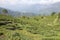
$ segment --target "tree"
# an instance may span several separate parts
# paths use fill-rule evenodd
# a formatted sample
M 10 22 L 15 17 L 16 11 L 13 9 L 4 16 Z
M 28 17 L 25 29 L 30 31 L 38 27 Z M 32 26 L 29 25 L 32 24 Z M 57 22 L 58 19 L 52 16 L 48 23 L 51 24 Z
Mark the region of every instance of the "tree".
M 52 14 L 52 16 L 56 14 L 56 12 L 52 12 L 51 16 Z
M 3 14 L 7 14 L 8 13 L 7 9 L 3 9 L 2 12 Z
M 60 19 L 60 11 L 58 14 L 58 19 Z

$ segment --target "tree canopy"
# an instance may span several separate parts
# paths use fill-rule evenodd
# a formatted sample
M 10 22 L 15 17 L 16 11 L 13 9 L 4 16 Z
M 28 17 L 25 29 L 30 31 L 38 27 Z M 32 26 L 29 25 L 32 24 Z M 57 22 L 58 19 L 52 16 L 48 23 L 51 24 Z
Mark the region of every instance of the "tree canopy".
M 2 12 L 4 14 L 8 13 L 7 9 L 3 9 Z

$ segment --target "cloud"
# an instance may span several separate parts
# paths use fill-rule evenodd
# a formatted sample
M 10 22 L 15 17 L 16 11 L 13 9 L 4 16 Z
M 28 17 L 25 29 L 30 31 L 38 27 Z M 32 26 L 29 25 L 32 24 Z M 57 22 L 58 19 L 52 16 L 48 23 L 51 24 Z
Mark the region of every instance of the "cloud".
M 12 5 L 23 4 L 38 4 L 36 3 L 41 4 L 52 4 L 53 3 L 60 2 L 60 0 L 0 0 L 0 5 Z

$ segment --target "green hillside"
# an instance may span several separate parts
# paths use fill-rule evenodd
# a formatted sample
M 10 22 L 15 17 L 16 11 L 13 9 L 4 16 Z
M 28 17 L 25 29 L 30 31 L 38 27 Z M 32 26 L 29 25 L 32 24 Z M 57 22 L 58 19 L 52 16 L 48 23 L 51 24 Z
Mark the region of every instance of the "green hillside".
M 60 20 L 57 16 L 57 15 L 41 16 L 34 16 L 28 17 L 24 16 L 17 18 L 13 17 L 9 15 L 1 15 L 0 13 L 0 40 L 60 40 L 60 21 L 58 20 Z

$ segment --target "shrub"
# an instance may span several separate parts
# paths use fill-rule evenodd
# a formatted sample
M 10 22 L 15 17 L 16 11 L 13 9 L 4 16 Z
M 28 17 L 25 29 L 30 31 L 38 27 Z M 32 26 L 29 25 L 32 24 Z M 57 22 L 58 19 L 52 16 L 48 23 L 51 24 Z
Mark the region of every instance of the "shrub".
M 56 14 L 56 12 L 52 12 L 51 16 L 52 14 L 52 16 Z
M 4 33 L 0 33 L 0 37 L 2 35 L 4 35 Z

